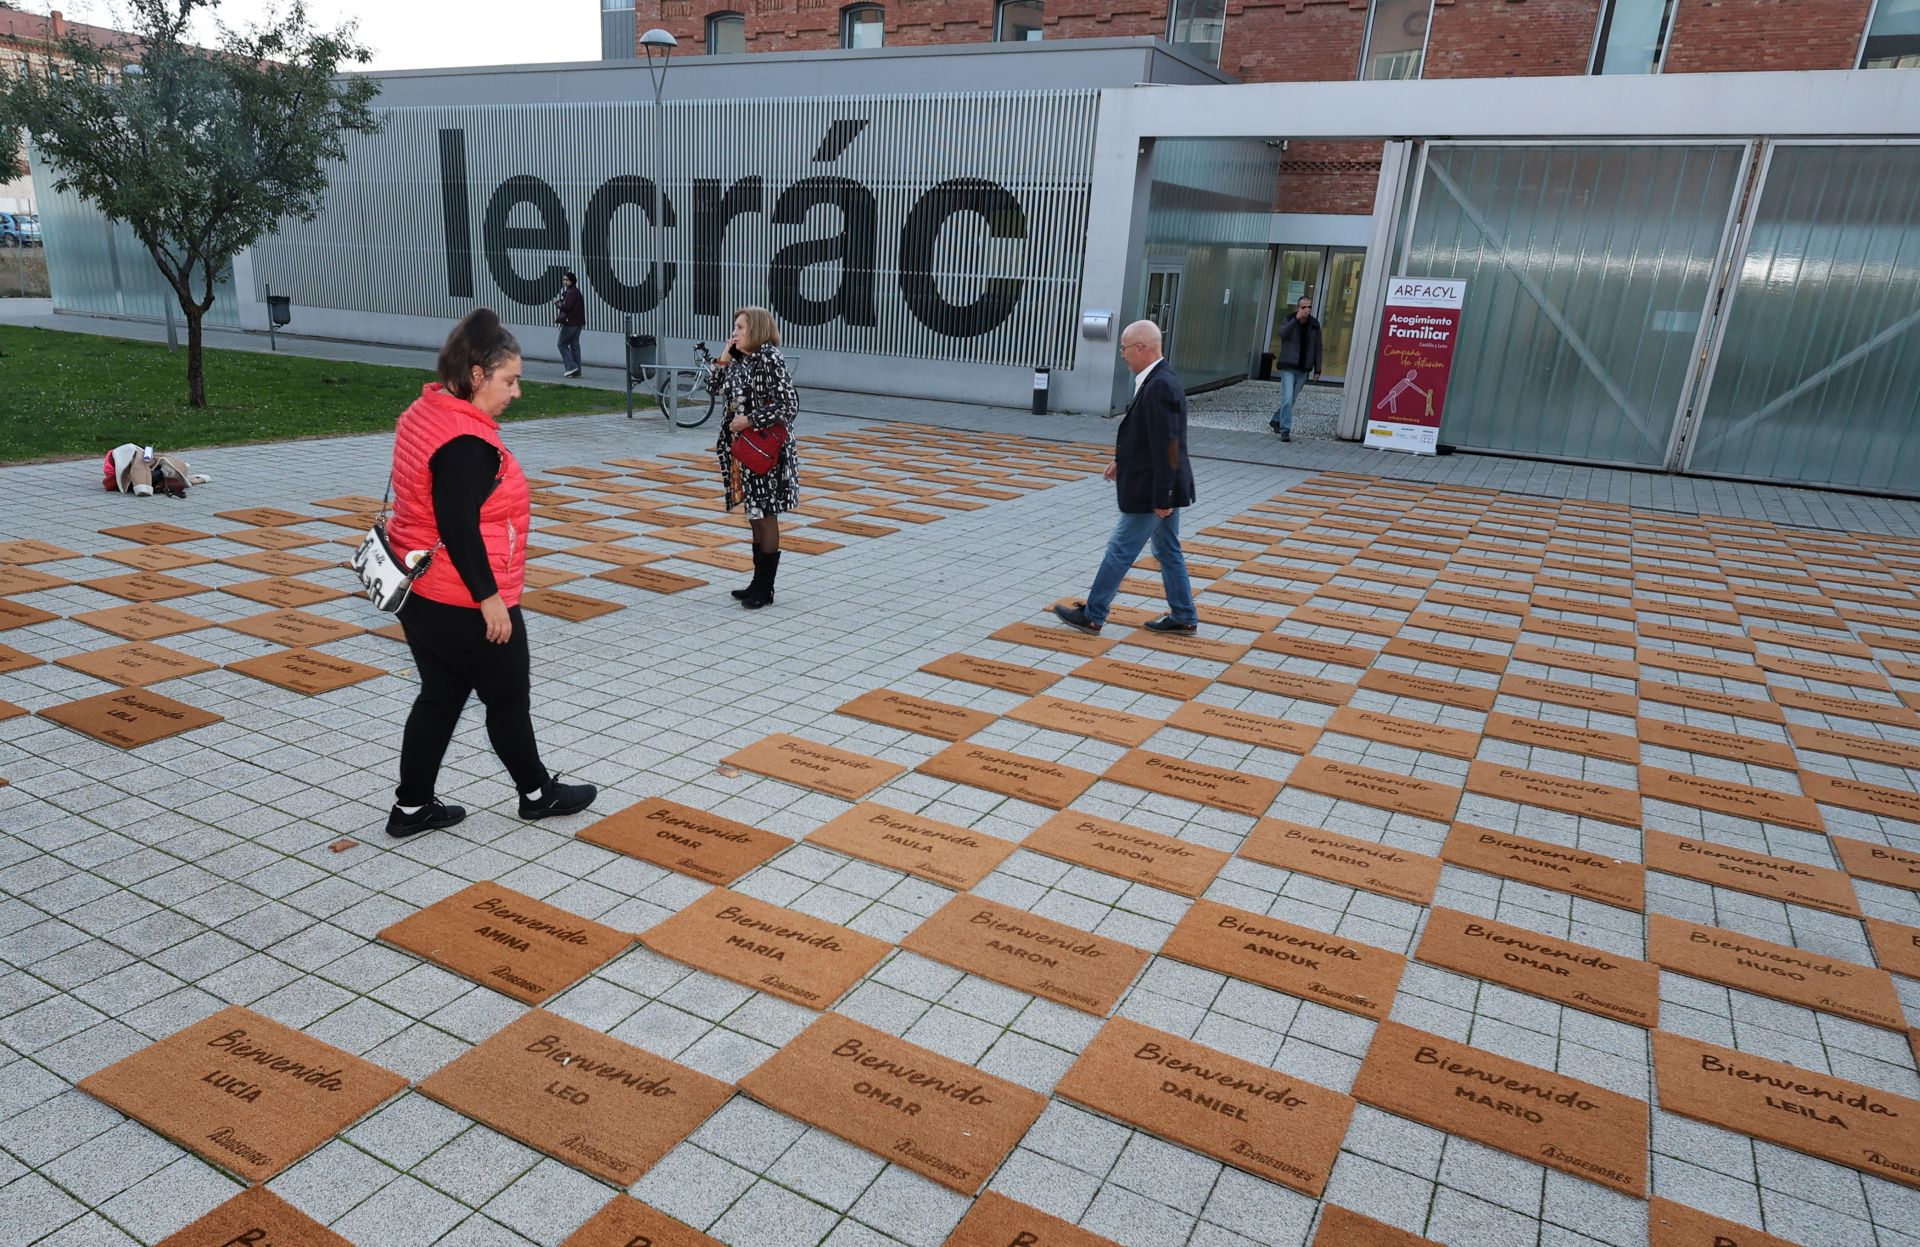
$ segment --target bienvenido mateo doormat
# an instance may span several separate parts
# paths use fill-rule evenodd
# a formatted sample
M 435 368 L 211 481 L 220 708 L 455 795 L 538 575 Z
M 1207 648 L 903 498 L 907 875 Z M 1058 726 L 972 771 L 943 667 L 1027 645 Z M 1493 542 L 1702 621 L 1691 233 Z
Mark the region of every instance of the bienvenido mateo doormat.
M 151 1045 L 80 1081 L 79 1088 L 251 1184 L 277 1175 L 407 1086 L 404 1077 L 235 1005 Z

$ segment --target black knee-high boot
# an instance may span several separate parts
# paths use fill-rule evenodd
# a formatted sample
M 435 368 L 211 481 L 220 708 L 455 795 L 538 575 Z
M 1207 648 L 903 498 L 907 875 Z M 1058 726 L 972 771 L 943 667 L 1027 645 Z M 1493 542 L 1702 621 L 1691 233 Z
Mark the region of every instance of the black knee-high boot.
M 756 575 L 755 582 L 759 589 L 741 600 L 744 608 L 751 610 L 756 610 L 771 604 L 774 599 L 774 590 L 781 553 L 778 549 L 770 552 L 755 551 Z
M 743 601 L 759 594 L 763 587 L 766 577 L 764 564 L 766 556 L 756 545 L 751 548 L 753 567 L 753 574 L 749 585 L 743 588 L 730 591 L 733 598 Z

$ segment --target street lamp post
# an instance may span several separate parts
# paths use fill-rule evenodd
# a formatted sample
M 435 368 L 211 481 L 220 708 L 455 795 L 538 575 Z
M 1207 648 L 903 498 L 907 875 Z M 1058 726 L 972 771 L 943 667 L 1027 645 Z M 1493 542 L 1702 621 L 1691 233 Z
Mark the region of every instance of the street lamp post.
M 650 230 L 656 281 L 655 351 L 657 360 L 663 347 L 667 290 L 666 262 L 661 240 L 664 201 L 664 131 L 662 97 L 665 78 L 671 56 L 678 45 L 674 35 L 662 28 L 651 28 L 642 35 L 639 42 L 645 56 L 654 94 L 653 119 L 654 123 L 653 208 Z

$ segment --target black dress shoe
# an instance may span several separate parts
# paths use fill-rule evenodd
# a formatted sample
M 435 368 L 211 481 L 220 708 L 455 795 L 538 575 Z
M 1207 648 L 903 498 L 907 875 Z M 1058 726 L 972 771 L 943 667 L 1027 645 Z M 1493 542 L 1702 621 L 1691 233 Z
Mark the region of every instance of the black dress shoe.
M 1291 436 L 1289 431 L 1281 431 L 1280 436 L 1282 443 L 1291 443 Z
M 1159 633 L 1182 634 L 1192 634 L 1197 633 L 1197 623 L 1181 623 L 1174 620 L 1170 614 L 1142 625 L 1148 630 Z
M 391 810 L 386 826 L 387 835 L 397 838 L 405 838 L 430 830 L 451 826 L 463 820 L 466 813 L 463 807 L 446 805 L 433 799 L 412 814 L 403 813 L 397 806 Z
M 1051 609 L 1056 617 L 1069 626 L 1088 634 L 1097 635 L 1101 632 L 1102 625 L 1091 620 L 1081 606 L 1067 607 L 1056 605 Z
M 530 799 L 522 793 L 519 802 L 519 815 L 522 819 L 533 820 L 576 813 L 589 807 L 598 795 L 596 786 L 589 784 L 561 784 L 557 777 L 550 775 L 538 799 Z

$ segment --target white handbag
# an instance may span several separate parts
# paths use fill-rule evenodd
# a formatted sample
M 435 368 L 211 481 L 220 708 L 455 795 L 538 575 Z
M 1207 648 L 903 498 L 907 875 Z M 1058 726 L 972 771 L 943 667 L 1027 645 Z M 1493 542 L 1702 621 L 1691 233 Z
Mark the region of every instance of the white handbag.
M 427 570 L 441 545 L 437 543 L 431 550 L 411 552 L 404 557 L 395 551 L 387 536 L 386 527 L 392 484 L 390 477 L 382 508 L 351 560 L 351 565 L 358 575 L 372 604 L 382 612 L 395 613 L 405 602 L 416 578 Z

